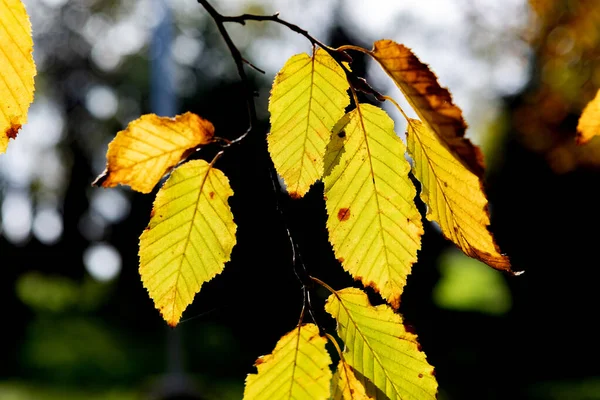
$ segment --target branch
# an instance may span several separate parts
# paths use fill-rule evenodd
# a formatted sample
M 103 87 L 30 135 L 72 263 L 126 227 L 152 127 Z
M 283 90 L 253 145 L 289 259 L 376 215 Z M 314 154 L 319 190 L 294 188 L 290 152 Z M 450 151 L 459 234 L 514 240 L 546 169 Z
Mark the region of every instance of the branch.
M 254 101 L 254 92 L 250 85 L 249 81 L 244 69 L 245 60 L 236 46 L 233 42 L 224 25 L 226 18 L 213 8 L 207 0 L 197 0 L 205 9 L 213 19 L 231 54 L 236 66 L 238 73 L 246 91 L 246 98 L 249 120 L 249 126 L 245 132 L 235 139 L 227 142 L 224 146 L 227 147 L 244 139 L 257 123 L 257 118 L 256 107 Z
M 324 44 L 306 31 L 298 26 L 280 18 L 278 13 L 271 15 L 264 15 L 244 14 L 237 16 L 221 16 L 223 22 L 231 22 L 245 25 L 246 21 L 268 21 L 278 23 L 303 36 L 310 41 L 313 46 L 317 45 L 326 51 L 341 67 L 344 71 L 349 82 L 354 88 L 367 94 L 371 94 L 380 101 L 385 101 L 384 96 L 371 87 L 363 78 L 359 77 L 347 68 L 344 62 L 352 62 L 352 58 L 345 50 L 332 48 Z
M 265 73 L 245 59 L 233 42 L 224 25 L 225 22 L 237 22 L 245 25 L 245 19 L 238 17 L 223 16 L 206 0 L 198 0 L 199 4 L 203 6 L 215 22 L 230 51 L 236 65 L 238 72 L 247 92 L 246 98 L 248 107 L 249 121 L 249 126 L 245 133 L 233 140 L 218 138 L 222 147 L 227 147 L 242 140 L 252 129 L 257 123 L 257 115 L 254 100 L 254 94 L 244 69 L 244 62 L 261 73 Z M 292 254 L 292 263 L 294 272 L 302 287 L 304 293 L 302 317 L 306 309 L 321 332 L 321 327 L 316 320 L 312 308 L 310 297 L 310 290 L 314 286 L 307 269 L 303 261 L 297 245 L 293 238 L 279 200 L 281 189 L 272 163 L 269 170 L 276 198 L 276 207 L 284 224 L 290 243 Z M 245 15 L 246 19 L 265 20 L 275 20 L 308 38 L 314 46 L 316 44 L 336 54 L 341 52 L 331 49 L 312 37 L 305 31 L 294 25 L 279 19 L 276 15 L 263 17 L 259 16 Z M 220 151 L 213 162 L 224 152 Z M 347 59 L 349 55 L 345 54 Z

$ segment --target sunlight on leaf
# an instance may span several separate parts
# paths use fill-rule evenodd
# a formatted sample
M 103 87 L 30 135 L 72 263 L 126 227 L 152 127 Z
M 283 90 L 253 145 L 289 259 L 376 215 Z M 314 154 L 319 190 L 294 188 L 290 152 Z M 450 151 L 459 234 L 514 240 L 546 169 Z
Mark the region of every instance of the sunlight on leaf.
M 27 121 L 27 113 L 34 96 L 34 78 L 36 74 L 36 68 L 33 58 L 33 42 L 29 18 L 24 5 L 20 0 L 1 0 L 0 5 L 0 129 L 0 154 L 6 151 L 10 139 L 15 139 L 20 129 Z
M 214 133 L 214 127 L 210 122 L 192 113 L 188 112 L 173 118 L 161 117 L 154 114 L 146 114 L 131 122 L 125 130 L 119 132 L 110 144 L 107 153 L 107 166 L 105 171 L 97 178 L 93 184 L 105 187 L 112 187 L 118 184 L 128 185 L 133 189 L 142 193 L 149 193 L 166 173 L 198 146 L 210 143 Z
M 355 288 L 346 288 L 335 293 L 328 298 L 325 308 L 337 321 L 337 333 L 345 345 L 344 358 L 348 364 L 372 382 L 392 400 L 436 399 L 437 383 L 433 374 L 435 369 L 427 362 L 425 354 L 421 351 L 416 335 L 406 330 L 401 316 L 387 305 L 372 307 L 365 292 Z
M 463 118 L 461 109 L 453 104 L 451 95 L 448 90 L 440 86 L 435 75 L 426 64 L 422 63 L 407 47 L 389 40 L 381 40 L 374 43 L 374 49 L 369 52 L 380 64 L 384 70 L 392 79 L 405 96 L 411 106 L 426 126 L 439 137 L 446 148 L 456 157 L 472 172 L 480 178 L 484 175 L 483 155 L 480 149 L 464 137 L 467 126 Z
M 501 254 L 488 228 L 490 221 L 487 207 L 488 203 L 479 178 L 467 169 L 451 155 L 438 139 L 422 122 L 411 118 L 408 122 L 407 138 L 408 150 L 414 161 L 414 173 L 422 185 L 420 196 L 428 206 L 426 218 L 438 223 L 445 237 L 452 241 L 467 255 L 480 260 L 494 268 L 507 271 L 511 270 L 509 259 Z
M 173 327 L 177 324 L 184 310 L 191 302 L 203 284 L 222 272 L 225 262 L 229 261 L 232 249 L 236 241 L 235 234 L 237 228 L 227 200 L 233 194 L 226 176 L 219 170 L 214 168 L 204 160 L 192 160 L 177 168 L 159 191 L 155 200 L 149 224 L 140 237 L 140 272 L 143 283 L 166 322 Z
M 336 122 L 343 116 L 345 108 L 350 102 L 347 92 L 349 86 L 344 72 L 334 59 L 324 50 L 319 48 L 311 58 L 305 52 L 291 57 L 277 75 L 274 82 L 269 103 L 271 131 L 267 137 L 269 151 L 277 171 L 282 177 L 291 196 L 297 198 L 304 196 L 312 184 L 323 175 L 323 159 L 331 130 Z
M 595 136 L 600 135 L 600 91 L 599 89 L 594 99 L 589 102 L 584 109 L 580 117 L 577 127 L 577 144 L 584 144 L 590 141 Z
M 476 311 L 489 314 L 500 315 L 509 311 L 511 307 L 511 293 L 500 272 L 487 268 L 478 261 L 467 257 L 453 248 L 442 254 L 439 263 L 441 278 L 434 289 L 433 294 L 433 300 L 439 307 L 463 311 Z
M 259 373 L 247 375 L 243 400 L 293 400 L 325 400 L 329 398 L 332 374 L 329 368 L 331 359 L 325 348 L 327 340 L 319 335 L 319 328 L 313 324 L 305 324 L 299 326 L 282 337 L 271 354 L 259 358 L 255 364 Z
M 341 359 L 332 380 L 332 400 L 368 400 L 373 398 L 367 396 L 365 388 L 361 382 L 357 379 L 351 366 Z
M 420 238 L 423 232 L 421 216 L 414 203 L 416 190 L 408 176 L 410 167 L 404 156 L 406 150 L 404 144 L 394 131 L 394 122 L 383 110 L 368 104 L 362 104 L 348 114 L 349 121 L 344 130 L 345 141 L 339 162 L 324 179 L 326 204 L 328 215 L 327 226 L 335 254 L 342 265 L 354 278 L 375 289 L 395 308 L 399 307 L 400 297 L 413 263 L 417 261 L 417 251 L 420 247 Z

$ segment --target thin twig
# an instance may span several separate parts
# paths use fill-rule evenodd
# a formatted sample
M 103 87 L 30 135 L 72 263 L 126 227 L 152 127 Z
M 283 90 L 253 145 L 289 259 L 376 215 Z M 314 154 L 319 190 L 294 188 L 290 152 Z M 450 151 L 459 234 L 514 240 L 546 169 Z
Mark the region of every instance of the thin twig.
M 352 62 L 350 55 L 343 49 L 336 49 L 326 45 L 311 35 L 305 30 L 296 25 L 289 22 L 279 17 L 279 13 L 271 15 L 264 15 L 244 14 L 237 16 L 222 16 L 222 21 L 237 23 L 245 25 L 246 21 L 268 21 L 278 23 L 303 36 L 310 41 L 313 46 L 317 45 L 326 51 L 341 67 L 344 71 L 350 84 L 359 90 L 367 94 L 371 94 L 380 101 L 384 101 L 383 96 L 369 85 L 363 78 L 359 77 L 347 68 L 344 62 Z
M 249 80 L 244 69 L 244 59 L 239 50 L 233 42 L 224 25 L 225 17 L 213 8 L 207 0 L 197 0 L 206 10 L 213 19 L 231 54 L 237 69 L 239 75 L 246 92 L 246 100 L 249 118 L 249 126 L 245 132 L 235 139 L 231 140 L 227 146 L 241 141 L 248 135 L 257 123 L 257 115 L 254 100 L 254 92 L 250 85 Z

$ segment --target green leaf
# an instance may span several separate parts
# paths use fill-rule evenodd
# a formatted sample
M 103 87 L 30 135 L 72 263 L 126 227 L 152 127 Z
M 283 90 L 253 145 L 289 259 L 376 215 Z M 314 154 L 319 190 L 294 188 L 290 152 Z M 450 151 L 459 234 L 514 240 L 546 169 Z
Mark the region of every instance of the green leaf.
M 325 308 L 337 321 L 337 333 L 345 345 L 344 358 L 354 369 L 368 379 L 392 400 L 407 400 L 436 399 L 437 383 L 433 374 L 434 368 L 427 362 L 425 354 L 420 349 L 416 335 L 407 331 L 399 314 L 385 304 L 375 307 L 370 304 L 366 293 L 356 288 L 347 288 L 336 292 L 328 298 Z
M 272 88 L 269 104 L 271 131 L 267 138 L 269 151 L 276 169 L 283 179 L 290 195 L 295 198 L 304 196 L 312 184 L 323 176 L 323 159 L 332 128 L 344 113 L 345 108 L 349 103 L 349 97 L 347 93 L 349 86 L 344 72 L 334 59 L 324 50 L 319 48 L 311 57 L 304 53 L 291 57 L 277 75 Z
M 232 249 L 235 244 L 236 225 L 227 200 L 233 194 L 226 176 L 203 160 L 192 160 L 175 169 L 170 177 L 159 191 L 153 206 L 150 223 L 140 237 L 140 272 L 143 283 L 163 317 L 170 326 L 176 326 L 183 312 L 203 284 L 222 272 L 225 262 L 229 261 Z
M 355 375 L 352 367 L 343 360 L 340 361 L 332 380 L 332 400 L 369 400 L 373 398 L 367 395 L 365 388 Z
M 258 370 L 258 374 L 249 374 L 246 380 L 246 384 L 243 400 L 325 400 L 329 398 L 332 374 L 329 368 L 331 361 L 330 357 L 325 348 L 327 340 L 319 335 L 319 328 L 313 324 L 304 324 L 299 326 L 282 337 L 271 354 L 259 358 L 255 364 Z
M 413 263 L 417 261 L 417 252 L 420 247 L 420 238 L 423 232 L 421 216 L 414 203 L 416 190 L 408 176 L 410 167 L 404 156 L 406 149 L 403 143 L 395 134 L 393 121 L 382 109 L 366 104 L 359 104 L 357 108 L 346 115 L 349 121 L 343 130 L 343 152 L 340 144 L 332 146 L 332 151 L 338 151 L 335 156 L 327 156 L 326 160 L 339 158 L 338 162 L 324 179 L 326 205 L 328 213 L 327 227 L 330 241 L 336 256 L 346 271 L 367 286 L 371 286 L 397 309 L 400 302 L 400 297 Z

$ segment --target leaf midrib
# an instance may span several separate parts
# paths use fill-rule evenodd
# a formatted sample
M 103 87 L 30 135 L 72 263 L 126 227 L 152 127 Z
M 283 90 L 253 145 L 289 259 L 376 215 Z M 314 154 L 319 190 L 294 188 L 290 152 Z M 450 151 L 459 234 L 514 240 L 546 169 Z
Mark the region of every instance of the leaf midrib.
M 185 256 L 181 258 L 177 271 L 177 275 L 173 291 L 174 291 L 174 297 L 172 307 L 172 317 L 175 312 L 176 303 L 176 299 L 179 291 L 178 288 L 178 284 L 182 271 L 183 264 L 185 257 L 190 240 L 191 235 L 194 225 L 194 221 L 196 216 L 198 212 L 198 206 L 203 192 L 203 188 L 205 184 L 211 170 L 213 166 L 208 165 L 204 176 L 199 188 L 198 195 L 196 199 L 195 206 L 192 216 L 190 220 L 190 227 L 186 236 L 185 243 L 182 254 Z

